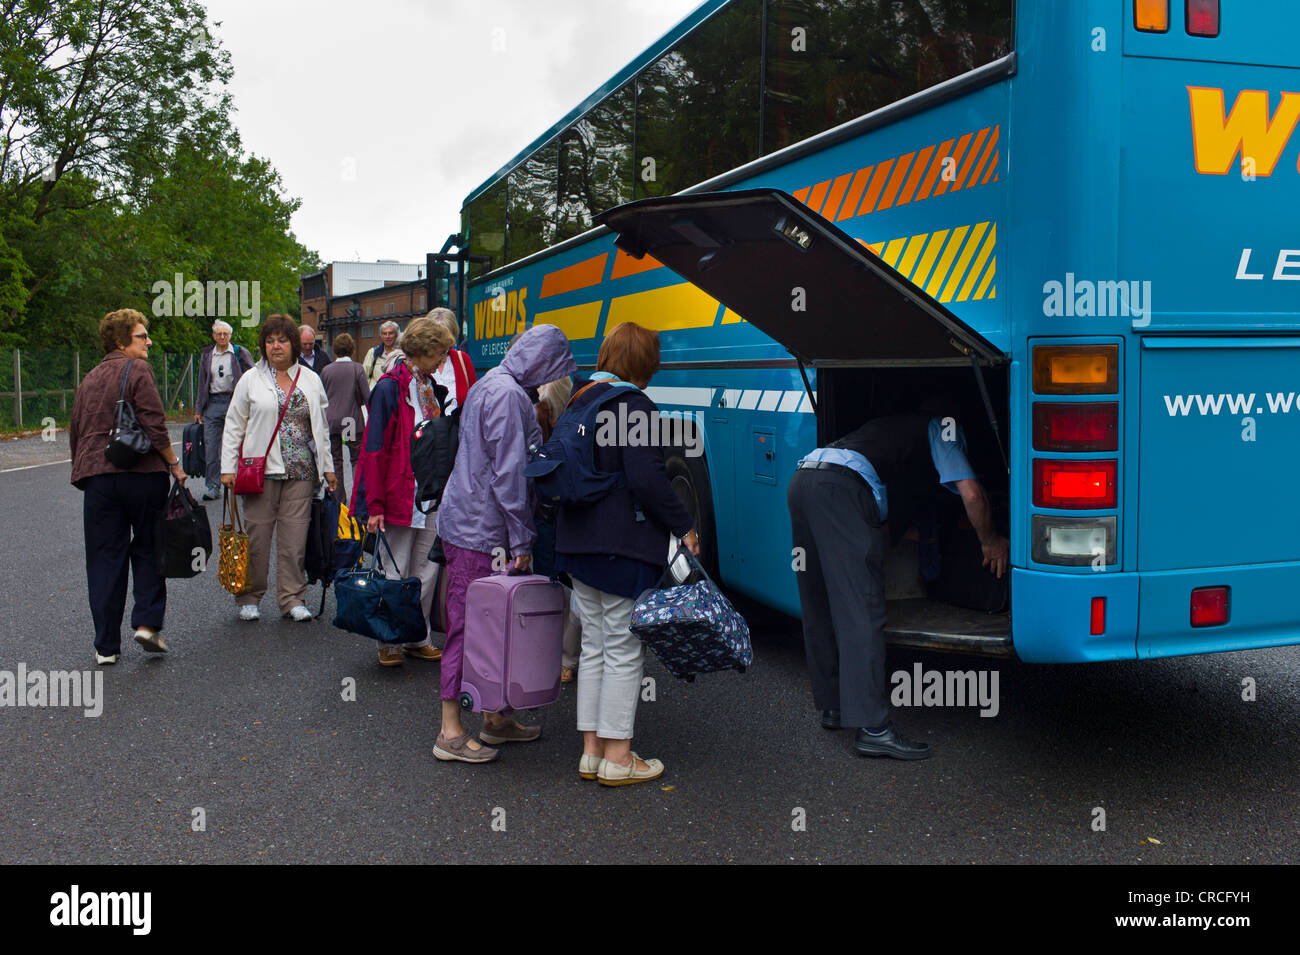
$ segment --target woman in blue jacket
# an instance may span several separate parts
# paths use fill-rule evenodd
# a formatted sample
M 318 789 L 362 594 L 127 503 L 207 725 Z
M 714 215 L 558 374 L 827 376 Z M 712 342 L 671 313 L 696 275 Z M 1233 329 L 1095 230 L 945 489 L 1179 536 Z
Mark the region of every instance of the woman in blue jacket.
M 616 380 L 637 386 L 623 389 L 603 407 L 631 426 L 613 442 L 597 440 L 595 462 L 597 470 L 626 475 L 626 484 L 590 505 L 560 508 L 557 526 L 556 569 L 570 574 L 582 624 L 582 648 L 578 671 L 577 714 L 584 745 L 578 773 L 585 779 L 598 779 L 603 785 L 618 786 L 656 779 L 665 771 L 659 759 L 643 760 L 630 750 L 644 661 L 644 647 L 628 628 L 636 596 L 657 584 L 666 566 L 670 532 L 680 537 L 694 554 L 700 550 L 690 515 L 675 493 L 666 475 L 664 450 L 657 440 L 658 408 L 643 390 L 659 367 L 659 334 L 630 322 L 613 328 L 600 347 L 593 384 L 570 400 L 571 410 L 608 396 Z

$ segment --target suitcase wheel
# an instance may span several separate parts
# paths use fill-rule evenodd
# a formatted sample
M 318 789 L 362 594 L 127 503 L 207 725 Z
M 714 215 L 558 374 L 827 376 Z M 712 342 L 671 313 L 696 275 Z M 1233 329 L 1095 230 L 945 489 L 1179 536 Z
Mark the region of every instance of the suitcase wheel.
M 473 704 L 473 700 L 469 693 L 462 693 L 459 698 L 459 702 L 462 709 L 467 711 L 472 710 Z

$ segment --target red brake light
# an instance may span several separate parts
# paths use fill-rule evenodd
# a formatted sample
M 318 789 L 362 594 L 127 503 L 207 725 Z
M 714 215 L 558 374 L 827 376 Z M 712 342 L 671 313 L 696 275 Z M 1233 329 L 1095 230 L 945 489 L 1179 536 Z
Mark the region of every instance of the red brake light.
M 1033 445 L 1035 450 L 1048 451 L 1114 451 L 1118 449 L 1117 438 L 1118 402 L 1092 403 L 1063 403 L 1059 404 L 1035 402 L 1033 406 Z
M 1228 619 L 1228 602 L 1229 588 L 1221 586 L 1195 589 L 1191 592 L 1190 609 L 1191 626 L 1196 627 L 1212 626 L 1225 624 Z
M 1205 37 L 1217 37 L 1219 33 L 1220 7 L 1219 0 L 1186 0 L 1186 27 L 1189 35 Z
M 1105 615 L 1106 597 L 1092 597 L 1091 602 L 1090 635 L 1099 635 L 1105 633 Z
M 1116 504 L 1116 485 L 1117 461 L 1113 460 L 1056 460 L 1034 459 L 1034 505 L 1040 507 L 1077 508 L 1113 508 Z

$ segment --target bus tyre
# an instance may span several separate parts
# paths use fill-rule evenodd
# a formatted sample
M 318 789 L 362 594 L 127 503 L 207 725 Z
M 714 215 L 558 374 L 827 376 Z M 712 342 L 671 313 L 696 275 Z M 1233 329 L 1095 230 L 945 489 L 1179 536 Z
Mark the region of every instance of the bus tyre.
M 682 448 L 675 448 L 670 451 L 665 463 L 667 476 L 675 492 L 690 514 L 699 539 L 700 549 L 699 559 L 708 574 L 716 580 L 718 569 L 718 556 L 711 484 L 706 460 L 703 456 L 687 457 Z

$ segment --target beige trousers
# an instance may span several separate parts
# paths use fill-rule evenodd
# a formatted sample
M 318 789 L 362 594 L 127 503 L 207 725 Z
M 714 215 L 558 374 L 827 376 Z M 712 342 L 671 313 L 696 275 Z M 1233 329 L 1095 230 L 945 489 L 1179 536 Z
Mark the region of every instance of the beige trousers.
M 266 478 L 262 495 L 249 495 L 241 498 L 242 512 L 247 531 L 250 537 L 250 559 L 249 574 L 253 589 L 248 593 L 236 598 L 237 605 L 257 605 L 266 593 L 273 531 L 277 541 L 277 600 L 281 614 L 287 614 L 294 606 L 305 605 L 307 586 L 305 567 L 305 554 L 310 515 L 310 503 L 314 493 L 314 482 L 310 480 L 283 480 Z

